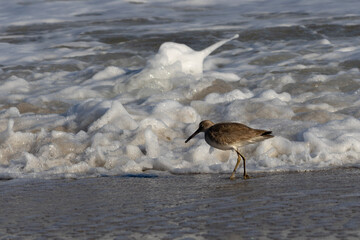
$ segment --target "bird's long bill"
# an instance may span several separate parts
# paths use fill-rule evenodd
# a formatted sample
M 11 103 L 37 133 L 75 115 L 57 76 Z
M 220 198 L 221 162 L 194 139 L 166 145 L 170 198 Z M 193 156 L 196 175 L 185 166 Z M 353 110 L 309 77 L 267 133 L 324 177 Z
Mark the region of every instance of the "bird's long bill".
M 196 130 L 185 142 L 186 143 L 192 138 L 196 135 L 201 132 L 200 129 Z

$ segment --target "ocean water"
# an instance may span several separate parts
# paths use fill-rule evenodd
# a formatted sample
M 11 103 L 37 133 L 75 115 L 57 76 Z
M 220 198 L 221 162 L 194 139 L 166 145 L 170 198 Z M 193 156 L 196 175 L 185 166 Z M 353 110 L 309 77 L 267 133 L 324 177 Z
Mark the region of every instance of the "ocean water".
M 360 184 L 359 169 L 347 169 L 341 168 L 324 171 L 264 173 L 254 173 L 250 180 L 229 181 L 228 174 L 208 174 L 174 175 L 166 172 L 156 173 L 125 174 L 115 177 L 40 180 L 36 179 L 17 179 L 10 181 L 0 181 L 0 199 L 2 208 L 0 218 L 0 239 L 144 239 L 148 240 L 159 239 L 193 240 L 222 239 L 236 240 L 241 239 L 277 240 L 298 239 L 324 239 L 357 240 L 360 236 Z
M 27 178 L 76 178 L 130 174 L 153 170 L 179 174 L 206 173 L 231 173 L 236 161 L 236 153 L 211 149 L 200 135 L 185 145 L 185 140 L 197 127 L 201 120 L 209 119 L 215 122 L 236 121 L 250 126 L 273 131 L 274 138 L 240 149 L 247 159 L 247 172 L 304 171 L 360 166 L 360 3 L 356 1 L 317 0 L 273 1 L 251 0 L 218 2 L 198 0 L 192 1 L 136 1 L 101 0 L 81 1 L 13 0 L 1 2 L 0 13 L 0 179 Z

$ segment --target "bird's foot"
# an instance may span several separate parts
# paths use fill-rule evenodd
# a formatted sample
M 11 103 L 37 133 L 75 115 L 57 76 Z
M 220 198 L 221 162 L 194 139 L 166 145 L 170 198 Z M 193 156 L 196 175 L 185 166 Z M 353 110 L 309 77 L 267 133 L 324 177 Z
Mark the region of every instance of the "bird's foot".
M 250 179 L 250 176 L 247 174 L 246 174 L 243 176 L 244 180 L 249 179 Z
M 235 174 L 234 171 L 230 177 L 230 180 L 235 180 Z

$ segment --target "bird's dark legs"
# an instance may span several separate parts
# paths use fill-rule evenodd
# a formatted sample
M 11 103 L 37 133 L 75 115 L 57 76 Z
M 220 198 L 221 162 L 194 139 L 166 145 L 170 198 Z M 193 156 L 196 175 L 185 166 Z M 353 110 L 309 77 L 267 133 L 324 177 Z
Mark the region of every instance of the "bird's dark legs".
M 249 175 L 246 174 L 246 162 L 245 158 L 239 151 L 235 150 L 238 156 L 237 161 L 237 162 L 231 176 L 230 177 L 231 180 L 234 180 L 235 178 L 235 174 L 238 167 L 240 163 L 241 159 L 243 159 L 243 164 L 244 170 L 243 177 L 244 179 L 248 179 L 250 178 Z
M 243 177 L 245 179 L 249 179 L 250 178 L 248 174 L 246 174 L 246 162 L 245 157 L 240 154 L 243 160 L 243 166 L 244 170 Z

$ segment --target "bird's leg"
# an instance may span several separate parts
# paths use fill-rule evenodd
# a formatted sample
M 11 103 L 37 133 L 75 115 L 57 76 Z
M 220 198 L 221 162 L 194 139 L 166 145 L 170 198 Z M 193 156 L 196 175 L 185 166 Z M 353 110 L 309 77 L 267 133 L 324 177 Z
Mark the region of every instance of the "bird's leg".
M 246 162 L 245 157 L 240 154 L 243 160 L 243 166 L 244 170 L 243 177 L 245 179 L 249 179 L 250 178 L 248 174 L 246 174 Z
M 236 166 L 237 168 L 238 164 L 239 163 L 241 162 L 239 161 L 240 157 L 243 159 L 243 166 L 244 170 L 243 177 L 244 179 L 248 179 L 250 178 L 249 175 L 246 174 L 246 160 L 244 156 L 238 151 L 236 149 L 236 151 L 238 155 L 238 162 Z
M 241 157 L 241 154 L 237 151 L 236 151 L 238 155 L 237 162 L 231 176 L 230 177 L 231 180 L 234 180 L 235 178 L 236 169 L 237 169 L 240 163 L 241 159 L 240 155 Z

